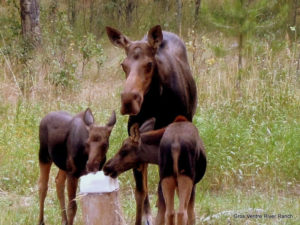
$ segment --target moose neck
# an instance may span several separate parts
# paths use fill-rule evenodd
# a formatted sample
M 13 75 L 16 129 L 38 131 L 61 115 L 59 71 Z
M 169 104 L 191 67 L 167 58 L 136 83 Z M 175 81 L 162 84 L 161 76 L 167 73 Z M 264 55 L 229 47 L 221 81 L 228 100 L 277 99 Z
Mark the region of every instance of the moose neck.
M 141 144 L 138 155 L 141 162 L 145 163 L 156 164 L 158 165 L 159 151 L 159 145 L 151 145 Z
M 145 105 L 149 104 L 150 101 L 152 106 L 154 100 L 158 100 L 157 99 L 160 95 L 161 86 L 160 81 L 160 79 L 157 66 L 155 66 L 152 79 L 148 92 L 145 94 L 144 99 Z

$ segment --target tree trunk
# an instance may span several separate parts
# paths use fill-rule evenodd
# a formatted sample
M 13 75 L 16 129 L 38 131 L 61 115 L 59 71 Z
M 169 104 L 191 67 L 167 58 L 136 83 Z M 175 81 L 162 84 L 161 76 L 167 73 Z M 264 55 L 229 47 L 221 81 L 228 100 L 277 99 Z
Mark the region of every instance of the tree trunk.
M 76 0 L 68 0 L 68 14 L 69 22 L 73 25 L 75 24 L 76 16 Z
M 130 26 L 132 22 L 132 16 L 135 6 L 136 8 L 135 0 L 127 0 L 126 9 L 125 8 L 126 16 L 126 25 Z
M 94 14 L 96 10 L 94 8 L 95 4 L 95 0 L 91 0 L 90 5 L 90 16 L 89 21 L 90 25 L 89 23 L 90 27 L 89 32 L 92 32 L 94 20 Z
M 298 61 L 297 59 L 297 64 L 296 75 L 298 80 L 300 80 L 300 54 L 299 52 Z
M 239 48 L 238 63 L 238 69 L 241 70 L 242 68 L 242 55 L 243 41 L 243 34 L 240 34 L 239 37 Z
M 289 28 L 292 27 L 296 27 L 297 16 L 298 0 L 289 0 L 287 4 L 288 4 L 289 9 L 288 16 L 289 14 L 288 18 L 287 33 L 290 41 L 295 41 L 295 36 L 294 32 Z M 294 31 L 298 33 L 298 30 Z
M 49 9 L 49 20 L 51 23 L 51 29 L 54 34 L 56 27 L 56 25 L 55 27 L 57 18 L 58 6 L 58 1 L 56 0 L 51 0 L 50 6 Z
M 87 27 L 86 22 L 86 11 L 87 5 L 86 7 L 86 2 L 87 1 L 83 0 L 81 4 L 81 6 L 83 9 L 83 23 L 84 33 L 87 33 L 87 30 L 86 25 Z
M 238 61 L 238 78 L 236 84 L 236 86 L 239 92 L 240 92 L 240 87 L 241 75 L 243 66 L 242 61 L 242 57 L 243 41 L 243 35 L 241 32 L 239 35 L 239 46 Z
M 196 25 L 198 21 L 198 17 L 201 3 L 201 0 L 196 0 L 195 3 L 195 12 L 194 16 L 195 24 Z
M 20 0 L 21 12 L 20 11 L 21 16 L 22 30 L 22 34 L 24 39 L 32 42 L 35 46 L 40 44 L 41 42 L 41 37 L 39 21 L 39 17 L 40 13 L 39 9 L 39 5 L 37 0 Z
M 177 15 L 176 19 L 177 27 L 177 32 L 178 30 L 180 37 L 181 35 L 181 31 L 182 15 L 182 0 L 176 0 L 177 6 Z

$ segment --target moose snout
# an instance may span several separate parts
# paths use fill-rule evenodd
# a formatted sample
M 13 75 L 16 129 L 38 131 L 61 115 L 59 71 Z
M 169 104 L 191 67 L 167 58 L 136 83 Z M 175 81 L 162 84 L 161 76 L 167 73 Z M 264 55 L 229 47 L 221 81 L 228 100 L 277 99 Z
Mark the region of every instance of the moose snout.
M 93 172 L 97 172 L 99 169 L 99 163 L 95 162 L 91 163 L 87 163 L 86 168 L 86 169 L 88 173 Z
M 121 95 L 121 103 L 122 101 L 121 114 L 123 115 L 127 114 L 131 115 L 135 115 L 139 113 L 141 107 L 142 101 L 142 96 L 137 92 L 123 92 Z
M 118 176 L 117 171 L 115 171 L 113 166 L 109 165 L 109 163 L 110 161 L 106 163 L 103 168 L 103 171 L 106 176 L 111 176 L 109 177 L 116 178 Z

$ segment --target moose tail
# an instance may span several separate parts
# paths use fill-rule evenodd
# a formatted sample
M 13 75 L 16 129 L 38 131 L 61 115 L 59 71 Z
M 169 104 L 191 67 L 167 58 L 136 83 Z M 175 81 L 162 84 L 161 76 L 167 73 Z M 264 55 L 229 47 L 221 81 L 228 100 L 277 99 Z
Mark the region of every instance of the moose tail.
M 178 175 L 178 161 L 180 153 L 180 145 L 177 137 L 174 142 L 171 146 L 171 149 L 173 161 L 173 171 L 175 176 L 177 177 Z

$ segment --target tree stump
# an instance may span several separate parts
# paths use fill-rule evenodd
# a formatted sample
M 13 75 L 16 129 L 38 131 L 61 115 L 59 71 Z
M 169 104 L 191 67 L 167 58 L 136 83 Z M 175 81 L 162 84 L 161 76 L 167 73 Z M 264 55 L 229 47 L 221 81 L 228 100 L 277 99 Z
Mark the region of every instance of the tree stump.
M 80 199 L 82 209 L 83 223 L 86 225 L 124 225 L 124 218 L 123 220 L 119 199 L 119 185 L 117 180 L 104 175 L 102 171 L 95 174 L 89 174 L 86 176 L 81 177 L 80 186 L 80 190 L 81 194 Z
M 93 193 L 88 194 L 84 195 L 81 199 L 82 210 L 83 222 L 86 225 L 124 225 L 119 200 L 119 191 L 113 191 L 115 192 L 101 194 Z

